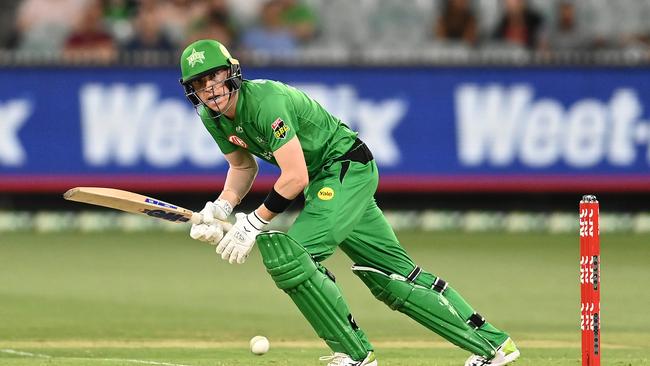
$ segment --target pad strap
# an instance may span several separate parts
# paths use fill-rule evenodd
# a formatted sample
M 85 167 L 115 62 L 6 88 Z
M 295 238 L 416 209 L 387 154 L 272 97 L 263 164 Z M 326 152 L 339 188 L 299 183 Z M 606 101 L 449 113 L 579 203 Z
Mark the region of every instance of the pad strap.
M 481 325 L 486 324 L 483 318 L 472 310 L 468 310 L 463 316 L 449 299 L 428 287 L 421 286 L 410 281 L 405 277 L 393 274 L 387 274 L 380 270 L 374 268 L 354 265 L 352 269 L 369 288 L 375 297 L 382 301 L 392 309 L 404 313 L 416 321 L 440 335 L 454 344 L 477 355 L 490 359 L 495 355 L 495 348 L 483 335 L 476 331 Z
M 410 282 L 414 282 L 418 276 L 421 272 L 422 271 L 421 267 L 417 266 L 410 272 L 411 273 L 407 276 L 407 280 Z
M 474 312 L 469 318 L 466 323 L 475 329 L 479 329 L 482 325 L 484 325 L 486 321 L 485 320 L 481 315 L 476 312 Z
M 434 282 L 432 285 L 431 289 L 441 294 L 445 291 L 448 285 L 446 281 L 445 282 L 442 278 L 438 277 Z

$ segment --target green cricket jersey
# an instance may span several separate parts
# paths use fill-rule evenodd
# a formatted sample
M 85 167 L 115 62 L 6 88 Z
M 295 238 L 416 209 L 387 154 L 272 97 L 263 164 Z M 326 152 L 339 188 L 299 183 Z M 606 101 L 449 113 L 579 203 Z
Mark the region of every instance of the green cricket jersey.
M 310 178 L 315 176 L 327 162 L 342 155 L 349 150 L 358 134 L 351 130 L 337 118 L 332 115 L 314 100 L 298 89 L 277 81 L 260 79 L 258 80 L 244 80 L 240 89 L 234 122 L 222 114 L 218 119 L 213 118 L 213 112 L 204 106 L 200 107 L 199 113 L 203 123 L 215 140 L 223 153 L 228 154 L 241 147 L 271 164 L 277 165 L 273 153 L 296 135 L 301 144 Z

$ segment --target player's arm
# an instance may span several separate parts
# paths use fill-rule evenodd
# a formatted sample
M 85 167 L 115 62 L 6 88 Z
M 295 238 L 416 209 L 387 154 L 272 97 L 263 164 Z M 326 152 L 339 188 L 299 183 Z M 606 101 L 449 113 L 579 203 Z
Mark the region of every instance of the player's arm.
M 224 156 L 229 164 L 229 167 L 224 185 L 224 188 L 219 197 L 219 198 L 229 202 L 233 208 L 238 205 L 249 191 L 255 179 L 258 172 L 258 166 L 253 156 L 248 152 L 242 149 L 236 149 L 236 150 Z
M 285 94 L 272 94 L 260 102 L 257 120 L 262 121 L 259 126 L 264 135 L 268 136 L 269 146 L 280 169 L 281 173 L 273 188 L 261 206 L 249 214 L 241 213 L 236 214 L 236 222 L 230 230 L 217 245 L 216 252 L 231 263 L 243 263 L 253 247 L 256 237 L 276 215 L 285 211 L 296 196 L 307 186 L 309 179 L 305 159 L 300 142 L 296 136 L 296 127 L 294 123 L 296 113 L 290 99 Z
M 296 196 L 307 186 L 309 180 L 304 157 L 298 137 L 294 136 L 277 149 L 273 154 L 281 170 L 281 174 L 270 193 L 262 205 L 249 214 L 241 213 L 236 214 L 237 220 L 230 231 L 224 236 L 217 246 L 216 251 L 224 259 L 232 263 L 243 263 L 250 252 L 257 236 L 274 217 L 285 210 Z
M 233 209 L 249 191 L 256 176 L 258 171 L 258 166 L 252 155 L 248 152 L 242 149 L 237 149 L 224 155 L 229 164 L 229 168 L 222 192 L 217 200 L 207 202 L 201 213 L 203 220 L 202 222 L 193 224 L 190 232 L 190 236 L 195 239 L 211 243 L 215 245 L 223 238 L 223 229 L 220 223 L 214 224 L 215 219 L 225 221 L 230 215 Z
M 308 174 L 305 160 L 300 142 L 298 138 L 295 136 L 275 151 L 273 154 L 281 170 L 280 176 L 274 185 L 272 192 L 262 205 L 256 210 L 257 216 L 268 222 L 284 210 L 278 209 L 278 205 L 282 206 L 287 205 L 301 193 L 309 182 Z

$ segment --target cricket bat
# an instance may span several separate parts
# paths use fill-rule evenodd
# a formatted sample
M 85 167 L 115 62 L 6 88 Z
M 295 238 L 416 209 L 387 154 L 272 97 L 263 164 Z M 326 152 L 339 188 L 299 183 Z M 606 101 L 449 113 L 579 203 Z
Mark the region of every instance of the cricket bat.
M 80 202 L 121 210 L 126 212 L 142 214 L 176 223 L 189 222 L 195 224 L 201 223 L 203 219 L 202 214 L 157 199 L 132 192 L 112 188 L 92 187 L 77 187 L 71 189 L 64 193 L 64 198 L 67 200 Z M 221 222 L 225 231 L 231 230 L 232 225 L 226 222 Z

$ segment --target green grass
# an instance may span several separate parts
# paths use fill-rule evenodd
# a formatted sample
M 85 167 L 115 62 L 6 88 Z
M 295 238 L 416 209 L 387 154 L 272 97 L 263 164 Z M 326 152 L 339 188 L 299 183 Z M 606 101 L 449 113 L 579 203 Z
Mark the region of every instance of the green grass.
M 328 352 L 285 294 L 279 291 L 265 272 L 257 250 L 244 265 L 229 265 L 214 254 L 213 247 L 195 242 L 181 233 L 142 233 L 62 234 L 0 233 L 0 351 L 0 365 L 136 365 L 134 360 L 189 365 L 319 365 L 317 357 Z M 403 232 L 398 235 L 417 263 L 449 281 L 469 302 L 495 325 L 508 331 L 519 344 L 523 354 L 517 365 L 579 365 L 579 329 L 578 248 L 576 235 L 431 233 Z M 650 301 L 648 261 L 650 250 L 646 236 L 610 234 L 602 236 L 602 273 L 603 365 L 650 365 L 650 314 L 646 309 Z M 462 365 L 467 353 L 447 345 L 441 338 L 375 300 L 357 277 L 349 272 L 350 260 L 340 252 L 324 263 L 336 274 L 356 319 L 376 345 L 380 365 Z M 271 339 L 272 351 L 261 357 L 249 354 L 246 341 L 259 333 Z M 43 355 L 42 357 L 14 354 L 7 349 Z

